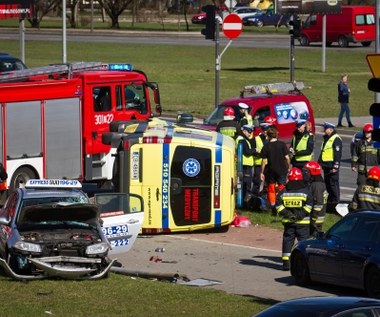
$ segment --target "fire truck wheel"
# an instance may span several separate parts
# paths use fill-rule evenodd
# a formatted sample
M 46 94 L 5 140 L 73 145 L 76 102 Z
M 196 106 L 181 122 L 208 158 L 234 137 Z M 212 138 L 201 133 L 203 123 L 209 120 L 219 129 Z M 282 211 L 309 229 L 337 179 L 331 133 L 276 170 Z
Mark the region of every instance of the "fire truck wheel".
M 39 178 L 36 174 L 31 168 L 25 167 L 20 167 L 20 168 L 15 171 L 15 172 L 12 176 L 11 181 L 9 185 L 9 191 L 11 192 L 15 189 L 19 187 L 20 182 L 22 182 L 25 184 L 29 179 L 38 178 Z

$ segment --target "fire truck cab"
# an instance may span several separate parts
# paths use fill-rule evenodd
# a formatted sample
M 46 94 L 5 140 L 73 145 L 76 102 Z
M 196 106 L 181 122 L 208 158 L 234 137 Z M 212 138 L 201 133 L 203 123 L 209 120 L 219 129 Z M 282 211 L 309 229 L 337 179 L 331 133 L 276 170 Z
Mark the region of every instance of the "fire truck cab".
M 161 114 L 159 92 L 157 83 L 149 82 L 146 75 L 140 71 L 134 71 L 130 64 L 109 64 L 80 62 L 66 65 L 56 65 L 0 74 L 0 156 L 8 174 L 8 185 L 11 190 L 17 187 L 21 180 L 25 183 L 32 178 L 58 178 L 77 179 L 81 181 L 103 183 L 112 178 L 112 168 L 114 159 L 109 153 L 110 147 L 102 143 L 102 135 L 109 131 L 109 126 L 112 121 L 133 119 L 142 120 Z
M 103 135 L 103 142 L 112 146 L 112 152 L 115 156 L 114 183 L 118 191 L 140 195 L 144 200 L 144 218 L 142 233 L 151 234 L 190 231 L 205 229 L 227 230 L 234 217 L 235 206 L 236 171 L 235 152 L 235 145 L 233 139 L 216 132 L 184 127 L 156 118 L 146 122 L 132 121 L 111 123 L 111 132 Z

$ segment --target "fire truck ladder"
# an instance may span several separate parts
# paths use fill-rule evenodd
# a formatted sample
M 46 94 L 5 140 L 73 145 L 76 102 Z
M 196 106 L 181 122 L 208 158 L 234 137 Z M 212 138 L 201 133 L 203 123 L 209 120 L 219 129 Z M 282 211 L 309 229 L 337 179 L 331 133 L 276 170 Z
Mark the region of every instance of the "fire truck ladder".
M 284 82 L 282 83 L 264 84 L 245 86 L 243 91 L 241 92 L 241 96 L 244 96 L 244 93 L 259 94 L 264 94 L 283 93 L 287 93 L 297 91 L 297 92 L 301 91 L 304 87 L 304 86 L 303 82 Z
M 34 76 L 46 75 L 63 74 L 67 74 L 70 79 L 72 72 L 82 70 L 106 69 L 106 64 L 98 62 L 75 62 L 75 63 L 52 65 L 21 70 L 6 72 L 0 74 L 0 83 L 19 81 L 24 81 Z

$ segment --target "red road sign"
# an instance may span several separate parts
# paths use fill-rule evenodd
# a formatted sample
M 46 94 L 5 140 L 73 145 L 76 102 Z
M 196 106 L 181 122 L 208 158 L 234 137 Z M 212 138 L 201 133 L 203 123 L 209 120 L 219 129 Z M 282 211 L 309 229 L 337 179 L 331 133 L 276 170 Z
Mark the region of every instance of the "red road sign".
M 224 35 L 230 39 L 234 39 L 238 37 L 241 34 L 242 30 L 242 19 L 236 14 L 229 14 L 224 18 L 223 23 L 222 30 L 223 28 Z

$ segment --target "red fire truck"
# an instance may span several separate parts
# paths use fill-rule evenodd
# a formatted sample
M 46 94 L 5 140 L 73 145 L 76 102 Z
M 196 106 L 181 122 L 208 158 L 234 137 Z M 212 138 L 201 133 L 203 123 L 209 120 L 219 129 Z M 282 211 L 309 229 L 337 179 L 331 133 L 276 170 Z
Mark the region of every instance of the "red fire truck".
M 143 120 L 161 114 L 159 91 L 157 83 L 149 82 L 146 75 L 141 71 L 133 70 L 130 64 L 106 64 L 82 62 L 64 65 L 55 65 L 0 74 L 0 157 L 8 173 L 7 184 L 10 190 L 32 178 L 66 178 L 101 184 L 112 179 L 113 157 L 110 153 L 110 146 L 102 144 L 102 134 L 109 131 L 109 123 L 113 121 L 134 119 Z

